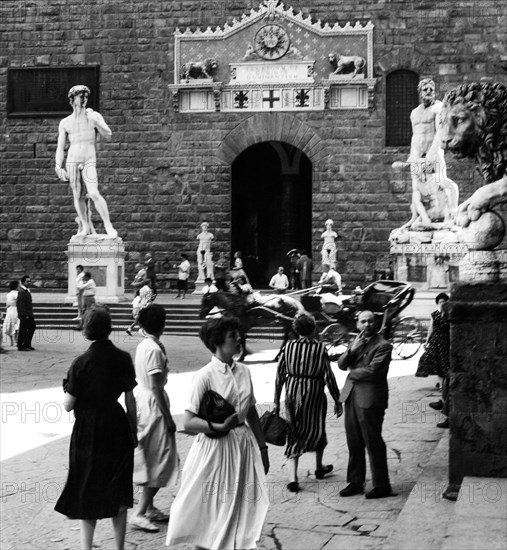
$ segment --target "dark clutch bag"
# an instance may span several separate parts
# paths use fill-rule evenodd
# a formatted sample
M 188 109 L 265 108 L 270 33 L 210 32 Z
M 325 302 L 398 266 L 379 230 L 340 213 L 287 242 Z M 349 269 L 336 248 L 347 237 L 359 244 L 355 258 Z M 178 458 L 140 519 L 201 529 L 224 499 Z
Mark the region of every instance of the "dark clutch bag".
M 200 404 L 198 416 L 207 421 L 211 431 L 212 429 L 211 422 L 222 423 L 230 416 L 236 412 L 234 406 L 232 405 L 219 394 L 212 390 L 207 390 L 204 394 Z M 229 432 L 221 432 L 213 431 L 213 433 L 204 434 L 211 438 L 220 438 L 226 435 Z
M 278 446 L 284 446 L 286 442 L 286 436 L 288 425 L 287 421 L 274 413 L 270 411 L 267 411 L 261 416 L 260 421 L 266 442 Z

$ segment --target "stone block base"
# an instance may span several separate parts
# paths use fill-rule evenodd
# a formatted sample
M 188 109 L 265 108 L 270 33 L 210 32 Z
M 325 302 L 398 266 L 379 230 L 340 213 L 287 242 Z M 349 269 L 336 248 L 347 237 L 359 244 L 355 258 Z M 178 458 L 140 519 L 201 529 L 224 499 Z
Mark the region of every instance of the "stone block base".
M 117 303 L 128 300 L 125 296 L 124 281 L 125 272 L 124 267 L 125 250 L 123 241 L 119 238 L 113 239 L 101 236 L 95 236 L 69 242 L 67 247 L 68 265 L 68 295 L 65 300 L 67 304 L 76 301 L 76 265 L 82 265 L 85 271 L 89 271 L 97 286 L 96 301 L 104 303 Z
M 445 242 L 411 242 L 409 243 L 391 243 L 390 256 L 392 261 L 395 280 L 410 282 L 417 291 L 432 291 L 437 292 L 448 289 L 451 283 L 463 279 L 460 260 L 468 251 L 467 247 L 461 243 Z
M 507 282 L 507 250 L 496 250 L 490 251 L 472 250 L 461 258 L 459 265 L 460 279 L 468 281 L 474 281 Z
M 451 325 L 450 351 L 451 355 L 450 378 L 450 416 L 449 483 L 453 486 L 459 486 L 464 476 L 495 477 L 507 477 L 507 283 L 459 283 L 453 286 L 448 308 Z

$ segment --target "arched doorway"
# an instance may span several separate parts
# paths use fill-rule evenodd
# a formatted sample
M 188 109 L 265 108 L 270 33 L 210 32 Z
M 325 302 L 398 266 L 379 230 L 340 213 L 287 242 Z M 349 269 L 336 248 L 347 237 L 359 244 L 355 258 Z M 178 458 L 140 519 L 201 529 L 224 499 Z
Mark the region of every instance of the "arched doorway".
M 312 166 L 310 160 L 301 150 L 283 142 L 268 141 L 253 145 L 241 153 L 232 163 L 231 208 L 231 251 L 242 251 L 245 270 L 249 276 L 253 285 L 258 288 L 267 287 L 271 276 L 275 273 L 279 265 L 283 265 L 289 274 L 289 259 L 286 254 L 293 248 L 311 250 L 312 190 Z

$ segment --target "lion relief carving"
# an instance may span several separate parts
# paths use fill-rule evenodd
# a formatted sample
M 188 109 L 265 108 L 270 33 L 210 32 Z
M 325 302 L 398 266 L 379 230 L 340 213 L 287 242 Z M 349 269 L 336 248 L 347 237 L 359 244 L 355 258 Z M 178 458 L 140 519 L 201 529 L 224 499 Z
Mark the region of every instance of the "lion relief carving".
M 448 92 L 444 98 L 442 111 L 440 132 L 442 148 L 461 158 L 467 157 L 474 159 L 485 180 L 485 185 L 480 188 L 467 200 L 458 207 L 457 223 L 465 228 L 477 220 L 496 205 L 507 202 L 507 87 L 501 83 L 466 83 Z
M 352 55 L 354 56 L 344 56 L 338 53 L 333 53 L 333 52 L 328 55 L 328 60 L 333 69 L 333 74 L 337 75 L 340 74 L 347 74 L 352 73 L 352 78 L 363 72 L 366 65 L 366 61 L 363 57 Z
M 181 79 L 187 82 L 191 79 L 211 79 L 213 78 L 211 73 L 217 70 L 218 66 L 216 59 L 210 58 L 200 61 L 190 61 L 181 65 Z

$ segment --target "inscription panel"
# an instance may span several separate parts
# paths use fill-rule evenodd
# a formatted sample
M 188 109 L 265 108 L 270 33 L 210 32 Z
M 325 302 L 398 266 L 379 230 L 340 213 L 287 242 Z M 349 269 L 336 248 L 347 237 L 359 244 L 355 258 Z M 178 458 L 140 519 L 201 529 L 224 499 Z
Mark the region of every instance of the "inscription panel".
M 280 82 L 288 83 L 293 82 L 314 82 L 313 73 L 313 69 L 314 61 L 295 61 L 275 64 L 265 63 L 244 63 L 230 64 L 231 70 L 231 83 L 252 83 L 256 84 Z

